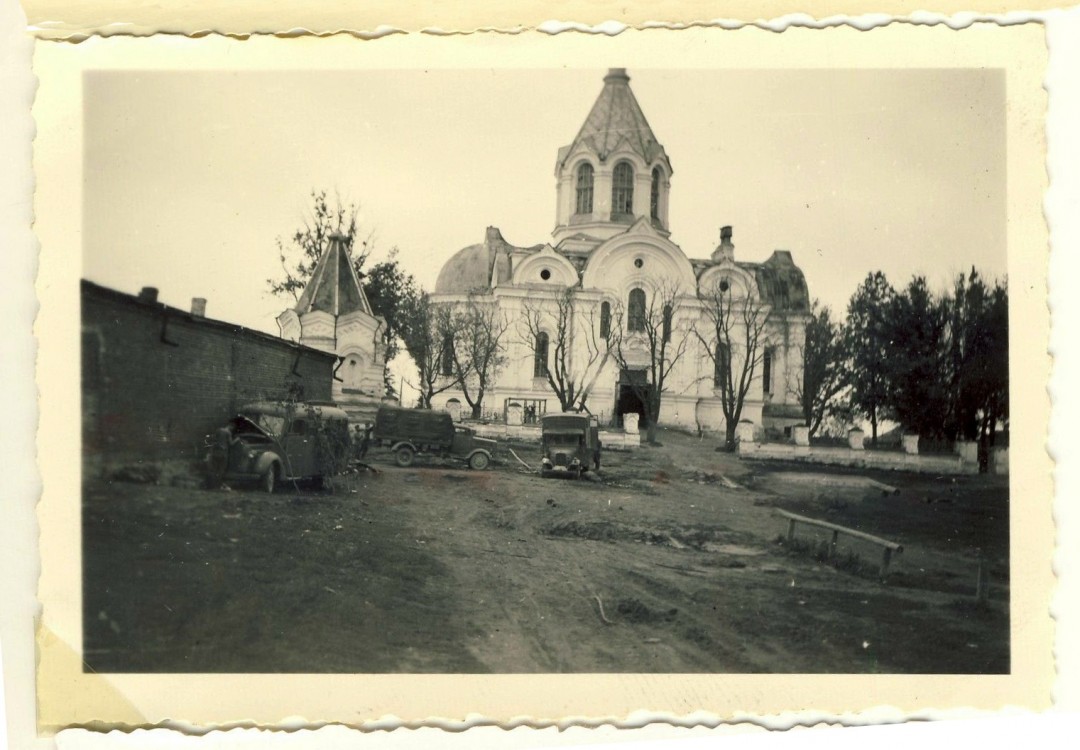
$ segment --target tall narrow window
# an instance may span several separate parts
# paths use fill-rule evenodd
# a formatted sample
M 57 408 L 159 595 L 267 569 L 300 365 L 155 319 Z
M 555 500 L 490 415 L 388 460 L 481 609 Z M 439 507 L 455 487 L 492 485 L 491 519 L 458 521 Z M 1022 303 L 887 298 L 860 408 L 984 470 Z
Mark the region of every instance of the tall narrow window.
M 453 375 L 454 345 L 452 334 L 446 333 L 443 338 L 442 347 L 440 355 L 440 371 L 442 376 L 447 377 Z
M 593 210 L 593 186 L 594 170 L 590 163 L 584 163 L 579 166 L 577 174 L 576 197 L 576 214 L 591 214 Z
M 611 305 L 607 300 L 601 303 L 600 318 L 600 336 L 605 340 L 610 337 Z
M 534 356 L 534 377 L 540 378 L 548 375 L 548 357 L 549 339 L 548 334 L 544 332 L 539 332 L 536 337 Z
M 612 194 L 612 215 L 633 215 L 633 184 L 634 180 L 633 169 L 627 161 L 617 163 L 613 171 Z
M 718 388 L 726 388 L 728 382 L 729 364 L 730 354 L 728 348 L 725 344 L 717 342 L 714 355 L 714 385 Z
M 766 349 L 763 354 L 762 369 L 763 394 L 766 398 L 772 394 L 772 369 L 773 353 L 772 349 Z
M 660 194 L 661 172 L 658 167 L 652 170 L 652 175 L 650 201 L 650 215 L 653 220 L 659 221 L 660 217 Z
M 646 325 L 646 296 L 644 290 L 636 287 L 629 292 L 627 310 L 627 327 L 629 331 L 644 332 Z
M 663 311 L 663 330 L 662 330 L 664 342 L 671 342 L 672 325 L 673 309 L 671 304 L 665 304 Z

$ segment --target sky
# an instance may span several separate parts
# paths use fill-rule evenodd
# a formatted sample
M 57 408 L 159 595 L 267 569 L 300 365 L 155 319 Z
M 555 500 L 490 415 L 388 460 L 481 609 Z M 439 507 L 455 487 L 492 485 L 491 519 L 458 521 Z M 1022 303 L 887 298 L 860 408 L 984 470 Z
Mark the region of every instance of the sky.
M 289 301 L 269 295 L 266 280 L 281 274 L 274 241 L 299 227 L 314 189 L 324 189 L 360 204 L 363 228 L 375 232 L 374 262 L 396 247 L 400 261 L 430 290 L 444 261 L 464 246 L 482 241 L 486 226 L 498 226 L 509 243 L 525 246 L 548 242 L 555 220 L 555 162 L 557 149 L 571 143 L 602 87 L 603 70 L 408 70 L 300 72 L 166 72 L 94 71 L 84 77 L 84 278 L 125 292 L 156 285 L 162 301 L 186 309 L 192 297 L 208 297 L 208 316 L 277 334 L 275 318 Z M 671 161 L 670 238 L 691 257 L 709 257 L 723 224 L 733 225 L 736 260 L 763 261 L 776 249 L 788 249 L 805 273 L 810 293 L 839 312 L 866 273 L 880 269 L 898 286 L 921 273 L 939 290 L 972 265 L 991 278 L 1005 275 L 1005 82 L 1001 70 L 630 70 L 631 88 Z

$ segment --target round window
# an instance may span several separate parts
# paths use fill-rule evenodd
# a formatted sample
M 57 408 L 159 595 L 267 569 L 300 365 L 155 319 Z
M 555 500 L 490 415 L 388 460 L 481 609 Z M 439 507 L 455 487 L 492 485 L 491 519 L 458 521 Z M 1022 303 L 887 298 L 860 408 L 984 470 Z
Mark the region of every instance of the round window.
M 634 266 L 639 269 L 643 267 L 643 259 L 641 258 L 636 258 L 634 261 Z
M 541 270 L 540 275 L 541 279 L 545 281 L 549 280 L 551 277 L 551 271 L 545 268 Z
M 720 282 L 719 287 L 721 292 L 726 292 L 729 290 L 730 286 L 729 282 L 725 279 Z

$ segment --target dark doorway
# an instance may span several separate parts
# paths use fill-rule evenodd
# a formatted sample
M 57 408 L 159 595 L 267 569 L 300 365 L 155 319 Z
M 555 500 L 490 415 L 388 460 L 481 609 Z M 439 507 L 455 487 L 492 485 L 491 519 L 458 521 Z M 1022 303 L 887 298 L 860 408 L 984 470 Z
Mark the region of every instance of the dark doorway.
M 615 412 L 616 426 L 623 427 L 623 415 L 629 413 L 635 413 L 639 415 L 639 427 L 648 427 L 648 412 L 643 397 L 647 397 L 651 387 L 647 382 L 646 372 L 642 370 L 623 369 L 620 373 L 616 399 Z

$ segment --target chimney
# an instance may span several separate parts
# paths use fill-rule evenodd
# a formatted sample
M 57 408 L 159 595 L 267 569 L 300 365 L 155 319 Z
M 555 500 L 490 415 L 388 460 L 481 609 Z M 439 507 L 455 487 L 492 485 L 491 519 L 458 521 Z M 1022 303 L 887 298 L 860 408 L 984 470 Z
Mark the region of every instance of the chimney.
M 733 233 L 732 226 L 727 225 L 720 228 L 720 245 L 716 248 L 712 254 L 712 259 L 715 263 L 730 262 L 734 262 L 734 245 L 732 241 L 732 237 Z
M 207 301 L 205 298 L 196 297 L 192 299 L 191 308 L 191 315 L 197 318 L 205 318 Z
M 137 297 L 140 302 L 151 304 L 156 304 L 158 299 L 158 290 L 156 287 L 146 286 L 141 289 Z

